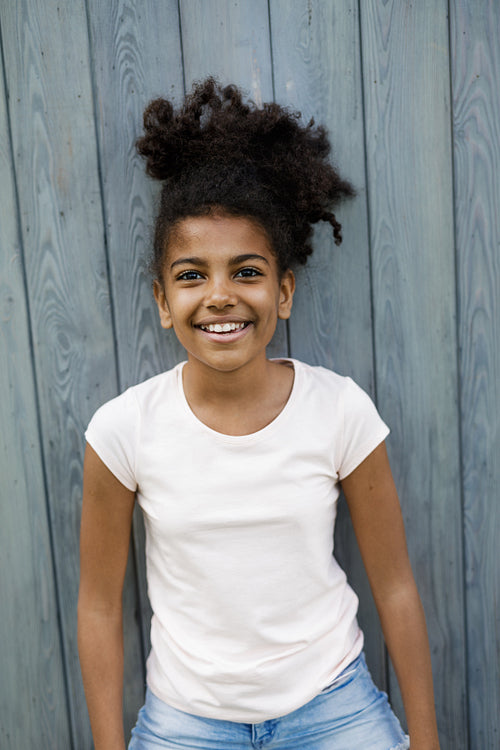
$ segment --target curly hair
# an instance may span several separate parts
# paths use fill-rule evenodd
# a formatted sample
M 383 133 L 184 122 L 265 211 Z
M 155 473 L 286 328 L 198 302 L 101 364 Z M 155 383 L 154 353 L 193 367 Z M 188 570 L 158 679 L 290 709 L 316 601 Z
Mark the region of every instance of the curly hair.
M 153 253 L 150 268 L 155 278 L 161 278 L 165 250 L 172 231 L 180 220 L 188 217 L 220 213 L 251 218 L 263 227 L 269 238 L 281 272 L 297 264 L 304 264 L 311 253 L 312 224 L 322 220 L 331 223 L 336 245 L 342 241 L 341 226 L 329 209 L 343 199 L 354 195 L 354 187 L 340 177 L 327 158 L 331 148 L 326 131 L 312 120 L 305 126 L 300 123 L 300 115 L 272 102 L 258 108 L 252 101 L 245 102 L 240 90 L 232 84 L 223 88 L 214 78 L 197 83 L 176 112 L 171 102 L 162 98 L 151 101 L 144 113 L 144 135 L 137 140 L 137 150 L 146 160 L 146 171 L 152 177 L 163 181 L 155 229 Z

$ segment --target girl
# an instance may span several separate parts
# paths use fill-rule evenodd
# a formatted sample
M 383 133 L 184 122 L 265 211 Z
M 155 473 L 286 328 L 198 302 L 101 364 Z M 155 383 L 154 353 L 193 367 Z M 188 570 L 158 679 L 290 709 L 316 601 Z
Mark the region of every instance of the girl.
M 133 750 L 172 748 L 300 750 L 392 750 L 410 747 L 383 694 L 374 687 L 362 656 L 363 638 L 356 621 L 357 599 L 332 555 L 336 502 L 342 484 L 403 696 L 413 750 L 438 749 L 429 651 L 424 616 L 408 560 L 402 519 L 383 441 L 389 432 L 368 396 L 348 378 L 293 360 L 268 360 L 265 353 L 279 320 L 290 317 L 295 283 L 292 267 L 310 255 L 311 223 L 329 221 L 338 245 L 342 228 L 328 208 L 354 192 L 327 161 L 329 145 L 324 129 L 301 125 L 297 116 L 273 103 L 258 107 L 244 102 L 236 87 L 220 88 L 212 78 L 196 86 L 178 113 L 166 100 L 155 100 L 144 113 L 145 134 L 137 143 L 150 175 L 164 181 L 154 239 L 154 291 L 162 326 L 173 330 L 187 351 L 187 362 L 128 390 L 99 409 L 88 426 L 84 473 L 79 610 L 79 647 L 85 689 L 96 750 L 125 750 L 122 722 L 123 656 L 121 598 L 135 497 L 145 516 L 148 589 L 153 612 L 146 698 L 128 747 Z

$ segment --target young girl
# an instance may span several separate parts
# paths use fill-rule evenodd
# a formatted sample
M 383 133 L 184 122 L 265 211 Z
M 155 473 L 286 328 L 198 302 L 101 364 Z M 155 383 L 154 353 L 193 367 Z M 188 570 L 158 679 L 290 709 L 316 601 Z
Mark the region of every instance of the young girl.
M 146 700 L 132 734 L 129 749 L 174 748 L 300 750 L 393 750 L 410 746 L 384 695 L 373 685 L 363 657 L 363 638 L 356 621 L 357 599 L 332 554 L 336 504 L 342 484 L 404 700 L 412 750 L 438 749 L 429 651 L 424 616 L 408 560 L 402 518 L 383 442 L 389 432 L 368 396 L 348 378 L 292 359 L 268 360 L 265 353 L 279 320 L 290 317 L 295 283 L 292 267 L 307 260 L 312 222 L 330 221 L 338 245 L 342 229 L 329 208 L 354 192 L 327 161 L 329 146 L 324 129 L 301 125 L 297 116 L 273 103 L 260 108 L 244 102 L 236 87 L 220 88 L 212 78 L 196 86 L 177 113 L 166 100 L 155 100 L 145 112 L 145 134 L 137 143 L 150 175 L 164 181 L 154 240 L 154 292 L 163 328 L 172 329 L 187 352 L 187 362 L 131 388 L 99 409 L 87 429 L 81 538 L 81 581 L 79 603 L 79 646 L 84 684 L 96 750 L 125 750 L 122 722 L 123 647 L 121 598 L 135 497 L 144 511 L 149 598 L 153 611 Z

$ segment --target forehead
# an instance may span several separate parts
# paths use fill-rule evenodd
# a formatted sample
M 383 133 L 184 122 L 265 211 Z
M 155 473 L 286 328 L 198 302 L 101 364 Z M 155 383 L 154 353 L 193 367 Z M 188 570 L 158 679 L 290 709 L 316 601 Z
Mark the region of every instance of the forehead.
M 188 217 L 177 222 L 170 235 L 166 250 L 168 260 L 172 261 L 189 251 L 206 253 L 216 258 L 222 258 L 227 255 L 254 252 L 264 255 L 268 260 L 275 259 L 267 233 L 257 222 L 249 218 L 219 215 Z

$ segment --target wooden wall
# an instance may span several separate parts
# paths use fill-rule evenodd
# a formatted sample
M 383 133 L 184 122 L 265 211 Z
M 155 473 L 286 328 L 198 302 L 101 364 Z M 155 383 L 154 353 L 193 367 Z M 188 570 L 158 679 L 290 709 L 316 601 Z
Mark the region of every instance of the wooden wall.
M 500 464 L 499 401 L 500 367 L 500 4 L 493 0 L 112 0 L 6 0 L 0 4 L 1 49 L 0 104 L 0 473 L 2 478 L 0 513 L 0 746 L 6 750 L 88 750 L 92 745 L 75 646 L 79 523 L 84 428 L 96 408 L 120 390 L 180 361 L 184 353 L 159 327 L 142 258 L 149 248 L 155 187 L 145 177 L 134 147 L 144 106 L 154 95 L 167 95 L 179 102 L 192 81 L 210 73 L 243 86 L 255 100 L 285 102 L 329 126 L 338 166 L 358 187 L 358 198 L 341 209 L 345 243 L 337 250 L 326 230 L 317 231 L 317 250 L 306 270 L 301 271 L 293 318 L 277 332 L 272 354 L 288 354 L 350 374 L 373 395 L 392 430 L 388 443 L 407 527 L 411 557 L 428 618 L 442 750 L 496 750 L 500 745 L 500 516 L 498 498 Z M 149 616 L 143 565 L 143 529 L 136 517 L 125 594 L 125 722 L 129 730 L 142 699 Z M 370 665 L 401 715 L 401 702 L 344 510 L 336 533 L 339 553 L 364 601 L 361 612 Z

